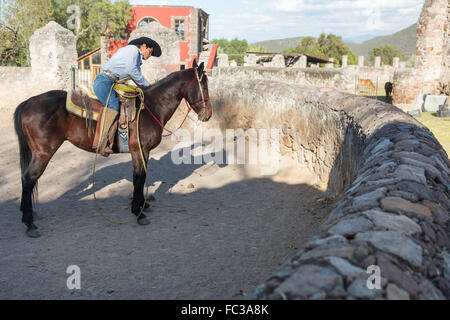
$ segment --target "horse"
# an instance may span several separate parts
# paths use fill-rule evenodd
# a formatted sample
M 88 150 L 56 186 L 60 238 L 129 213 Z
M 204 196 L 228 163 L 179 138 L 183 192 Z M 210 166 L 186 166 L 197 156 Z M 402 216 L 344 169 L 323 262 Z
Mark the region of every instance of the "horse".
M 37 196 L 37 183 L 53 155 L 66 140 L 82 150 L 95 153 L 92 147 L 94 137 L 86 127 L 86 120 L 69 113 L 66 109 L 67 91 L 53 90 L 33 97 L 19 104 L 14 113 L 14 124 L 19 143 L 22 187 L 22 195 L 20 207 L 22 214 L 22 221 L 27 228 L 26 235 L 32 238 L 37 238 L 41 236 L 33 219 L 33 207 L 34 201 Z M 199 66 L 194 62 L 193 68 L 177 71 L 147 88 L 142 88 L 144 95 L 143 103 L 145 107 L 140 116 L 138 128 L 136 120 L 129 125 L 129 149 L 131 154 L 133 171 L 133 186 L 134 190 L 131 211 L 137 218 L 138 225 L 149 225 L 149 221 L 143 212 L 148 206 L 144 198 L 144 187 L 146 179 L 146 164 L 149 159 L 149 153 L 161 143 L 164 126 L 175 112 L 184 97 L 190 109 L 195 111 L 199 121 L 207 122 L 212 117 L 212 110 L 209 98 L 208 82 L 203 63 Z M 136 107 L 140 106 L 140 101 L 136 98 Z M 119 153 L 115 145 L 114 153 Z M 136 136 L 139 128 L 139 140 Z
M 385 88 L 386 96 L 387 98 L 391 97 L 393 90 L 393 84 L 390 82 L 386 82 L 385 84 Z

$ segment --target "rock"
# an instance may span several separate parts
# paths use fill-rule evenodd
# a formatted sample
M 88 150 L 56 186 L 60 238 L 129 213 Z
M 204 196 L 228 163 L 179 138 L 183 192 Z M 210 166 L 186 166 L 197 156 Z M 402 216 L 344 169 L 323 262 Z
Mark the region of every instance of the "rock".
M 403 157 L 408 158 L 418 161 L 426 163 L 430 165 L 434 166 L 437 164 L 433 160 L 419 153 L 415 152 L 398 152 L 393 155 L 394 158 L 398 159 L 405 158 Z
M 323 239 L 319 239 L 311 241 L 305 246 L 305 248 L 310 249 L 316 248 L 316 247 L 324 245 L 337 244 L 345 244 L 348 242 L 346 238 L 340 235 L 334 235 Z
M 357 247 L 354 254 L 355 258 L 358 262 L 364 260 L 370 253 L 369 249 L 367 246 L 361 245 Z
M 405 291 L 401 289 L 394 284 L 388 284 L 387 288 L 386 289 L 387 299 L 390 300 L 410 300 L 410 295 Z
M 377 227 L 389 230 L 398 231 L 403 232 L 409 235 L 417 233 L 421 233 L 421 229 L 419 225 L 409 218 L 405 216 L 400 216 L 387 213 L 382 211 L 378 209 L 366 211 L 362 213 L 371 220 L 375 225 Z
M 194 184 L 190 183 L 187 187 L 187 188 L 192 189 L 196 188 L 195 187 Z
M 341 221 L 327 231 L 330 234 L 335 235 L 350 236 L 360 232 L 362 232 L 372 229 L 373 225 L 370 221 L 365 218 L 361 217 L 352 218 L 346 219 Z
M 424 185 L 409 181 L 402 181 L 394 185 L 390 186 L 389 189 L 391 191 L 395 191 L 397 190 L 404 191 L 415 194 L 419 197 L 420 200 L 427 199 L 425 200 L 436 201 L 437 199 L 436 195 L 429 189 L 425 187 L 424 186 Z
M 422 204 L 430 209 L 432 213 L 442 224 L 446 224 L 450 219 L 449 213 L 439 204 L 436 203 L 428 200 L 424 200 L 423 199 Z
M 403 180 L 412 181 L 426 185 L 425 171 L 423 168 L 405 165 L 400 165 L 394 173 L 395 176 L 399 179 Z
M 436 234 L 432 228 L 429 223 L 426 222 L 422 222 L 421 224 L 422 230 L 423 230 L 425 234 L 432 242 L 436 242 Z
M 378 297 L 382 297 L 382 290 L 378 289 L 368 289 L 367 283 L 367 279 L 356 279 L 349 287 L 347 290 L 349 294 L 357 298 L 364 299 L 373 299 Z
M 401 164 L 404 164 L 410 166 L 420 167 L 424 169 L 428 175 L 432 177 L 433 178 L 440 177 L 441 175 L 439 171 L 433 166 L 423 162 L 408 158 L 404 157 L 400 159 Z
M 354 239 L 366 241 L 373 245 L 377 249 L 393 254 L 401 258 L 417 269 L 420 269 L 422 262 L 422 248 L 415 243 L 409 238 L 401 233 L 394 231 L 371 231 L 359 234 Z
M 320 292 L 319 292 L 310 296 L 309 300 L 323 300 L 325 299 L 327 295 L 326 292 L 322 291 Z
M 389 139 L 384 139 L 378 143 L 374 149 L 372 149 L 371 154 L 371 155 L 381 153 L 386 151 L 389 150 L 390 147 L 394 145 L 393 144 Z
M 314 249 L 305 253 L 300 257 L 299 261 L 306 261 L 310 259 L 316 259 L 331 256 L 335 256 L 345 258 L 349 260 L 352 260 L 355 249 L 355 247 L 347 244 L 344 245 L 340 244 L 332 244 L 334 245 L 321 246 Z
M 418 196 L 416 194 L 404 191 L 396 190 L 394 191 L 390 191 L 388 192 L 388 196 L 393 197 L 399 197 L 415 203 L 416 202 L 417 202 L 420 200 Z
M 343 281 L 340 275 L 331 269 L 313 265 L 304 265 L 297 270 L 294 274 L 283 282 L 274 292 L 281 292 L 287 296 L 294 298 L 306 299 L 321 292 L 327 292 L 331 291 L 336 287 L 343 285 Z
M 443 251 L 443 253 L 442 255 L 444 263 L 443 262 L 444 276 L 447 280 L 450 280 L 450 255 L 447 251 Z
M 342 275 L 347 277 L 351 281 L 356 278 L 360 277 L 364 277 L 366 276 L 366 272 L 362 269 L 351 264 L 348 261 L 338 257 L 328 257 L 324 260 L 330 261 L 328 262 Z
M 420 298 L 422 300 L 446 300 L 445 296 L 444 296 L 440 290 L 436 288 L 432 282 L 426 279 L 425 279 L 421 282 L 420 287 L 421 291 Z
M 363 267 L 368 268 L 369 266 L 376 265 L 376 257 L 373 255 L 368 256 L 365 260 L 364 258 L 364 260 L 361 264 Z
M 357 197 L 353 199 L 352 204 L 352 211 L 361 211 L 365 210 L 370 209 L 379 205 L 378 200 L 384 197 L 387 191 L 387 188 L 383 187 L 376 190 L 372 192 Z
M 381 207 L 386 211 L 397 213 L 399 214 L 414 215 L 425 217 L 431 217 L 431 210 L 426 207 L 422 205 L 418 204 L 414 204 L 407 200 L 397 197 L 387 197 L 381 200 Z
M 389 256 L 378 252 L 377 257 L 377 264 L 380 268 L 381 272 L 381 276 L 391 282 L 396 284 L 407 291 L 413 298 L 417 298 L 420 291 L 420 287 L 418 285 L 406 272 L 401 270 L 400 268 L 393 264 Z

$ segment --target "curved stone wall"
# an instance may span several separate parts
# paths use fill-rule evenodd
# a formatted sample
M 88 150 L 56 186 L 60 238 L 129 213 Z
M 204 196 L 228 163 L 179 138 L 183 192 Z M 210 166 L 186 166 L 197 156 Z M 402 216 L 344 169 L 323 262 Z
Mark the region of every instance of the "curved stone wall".
M 378 101 L 325 89 L 261 80 L 249 80 L 227 77 L 212 77 L 210 91 L 215 113 L 213 117 L 223 128 L 278 128 L 282 130 L 281 151 L 306 165 L 328 183 L 328 190 L 338 199 L 320 234 L 288 261 L 265 282 L 256 288 L 249 298 L 256 299 L 442 299 L 450 297 L 450 241 L 449 226 L 450 198 L 449 157 L 430 131 L 398 108 Z M 368 275 L 367 268 L 371 266 L 378 266 L 381 273 L 381 289 L 369 290 L 367 286 Z

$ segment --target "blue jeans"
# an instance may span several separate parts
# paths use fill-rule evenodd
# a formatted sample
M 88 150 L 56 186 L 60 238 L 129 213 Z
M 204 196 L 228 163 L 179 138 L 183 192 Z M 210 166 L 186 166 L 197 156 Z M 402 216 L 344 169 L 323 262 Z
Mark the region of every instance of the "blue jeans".
M 111 89 L 115 81 L 110 77 L 106 75 L 102 74 L 98 74 L 95 79 L 94 84 L 94 91 L 96 95 L 102 104 L 106 106 Z M 112 90 L 107 107 L 114 110 L 118 112 L 119 110 L 119 101 L 115 92 L 113 88 Z

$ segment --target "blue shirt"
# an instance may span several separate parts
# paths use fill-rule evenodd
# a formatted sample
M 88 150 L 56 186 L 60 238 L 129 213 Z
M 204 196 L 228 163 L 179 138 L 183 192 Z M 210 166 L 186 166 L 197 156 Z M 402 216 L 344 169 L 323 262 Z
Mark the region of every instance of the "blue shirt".
M 133 81 L 137 84 L 141 86 L 146 87 L 150 86 L 149 81 L 142 75 L 141 70 L 142 58 L 142 54 L 138 48 L 134 45 L 129 45 L 119 49 L 101 68 L 102 71 L 108 71 L 114 75 L 119 79 L 123 79 L 130 76 Z

